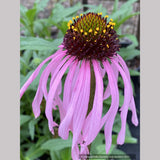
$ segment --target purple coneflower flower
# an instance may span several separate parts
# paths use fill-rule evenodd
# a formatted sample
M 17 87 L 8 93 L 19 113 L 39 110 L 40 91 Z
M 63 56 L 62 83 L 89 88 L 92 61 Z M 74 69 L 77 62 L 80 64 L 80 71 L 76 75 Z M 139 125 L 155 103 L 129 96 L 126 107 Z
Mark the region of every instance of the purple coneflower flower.
M 108 16 L 102 17 L 101 14 L 89 13 L 78 17 L 74 18 L 68 22 L 68 29 L 64 37 L 62 45 L 59 46 L 59 50 L 57 52 L 46 59 L 40 64 L 20 90 L 20 96 L 21 98 L 27 88 L 37 76 L 40 70 L 45 63 L 51 60 L 47 67 L 44 70 L 41 76 L 36 94 L 32 104 L 34 114 L 36 118 L 40 115 L 40 105 L 44 96 L 46 103 L 45 113 L 48 120 L 49 129 L 53 135 L 54 133 L 54 127 L 59 125 L 58 134 L 64 139 L 68 139 L 69 131 L 73 132 L 72 149 L 72 159 L 77 160 L 80 153 L 81 154 L 88 154 L 89 151 L 87 146 L 91 144 L 103 126 L 104 126 L 105 139 L 106 143 L 106 153 L 108 153 L 112 142 L 112 129 L 115 117 L 117 113 L 119 105 L 119 93 L 117 84 L 119 72 L 124 82 L 124 101 L 123 105 L 120 109 L 121 113 L 121 129 L 118 135 L 117 142 L 119 144 L 123 144 L 125 139 L 126 120 L 129 106 L 132 112 L 132 123 L 137 126 L 138 122 L 131 84 L 129 71 L 123 59 L 115 52 L 119 51 L 119 40 L 115 30 L 114 29 L 115 24 L 111 18 L 109 22 L 107 22 Z M 111 105 L 106 114 L 102 118 L 103 104 L 103 100 L 107 99 L 110 95 L 112 100 Z M 56 110 L 58 105 L 60 116 L 60 124 L 57 124 L 53 119 L 52 110 Z M 64 85 L 63 98 L 62 100 L 60 96 L 62 89 L 61 81 L 63 76 L 67 69 L 69 69 Z M 108 86 L 104 89 L 103 78 L 106 73 L 108 76 Z M 47 82 L 50 75 L 51 77 L 49 91 L 47 91 Z M 81 146 L 79 151 L 79 145 Z

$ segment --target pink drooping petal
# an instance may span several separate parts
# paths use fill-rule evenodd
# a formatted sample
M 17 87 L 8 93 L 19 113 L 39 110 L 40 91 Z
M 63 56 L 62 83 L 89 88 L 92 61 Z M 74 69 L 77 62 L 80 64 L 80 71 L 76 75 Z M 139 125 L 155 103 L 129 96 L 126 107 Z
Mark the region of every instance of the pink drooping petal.
M 73 57 L 69 59 L 63 66 L 55 78 L 55 80 L 54 80 L 52 85 L 50 89 L 47 97 L 46 106 L 45 113 L 48 120 L 49 130 L 50 130 L 52 134 L 54 134 L 53 125 L 53 119 L 52 110 L 53 100 L 55 96 L 56 91 L 59 83 L 60 83 L 61 79 L 69 65 L 71 64 L 74 59 Z
M 133 96 L 132 97 L 130 105 L 130 108 L 132 112 L 132 122 L 136 127 L 138 124 L 138 120 L 136 110 L 136 108 Z M 128 68 L 126 64 L 120 55 L 116 55 L 118 56 L 118 61 L 122 67 L 127 76 L 127 77 L 130 83 L 130 81 L 131 81 L 129 72 Z M 131 88 L 132 90 L 132 87 Z
M 81 64 L 80 60 L 79 63 L 77 65 L 73 78 L 71 88 L 72 91 L 74 87 L 76 82 L 77 78 L 78 77 Z
M 105 100 L 109 97 L 111 93 L 110 92 L 110 88 L 109 84 L 108 84 L 106 89 L 104 93 L 103 99 Z
M 73 113 L 75 112 L 75 108 L 77 104 L 77 100 L 78 100 L 81 88 L 84 80 L 85 68 L 85 64 L 86 63 L 82 62 L 82 66 L 81 67 L 80 72 L 76 81 L 76 84 L 73 91 L 70 103 L 69 102 L 69 107 L 67 111 L 66 115 L 61 123 L 59 127 L 59 131 L 58 132 L 60 137 L 64 138 L 62 139 L 67 139 L 69 134 L 69 130 L 71 126 L 71 121 L 73 117 Z
M 54 54 L 45 59 L 36 69 L 29 78 L 26 82 L 22 87 L 20 91 L 20 98 L 21 98 L 26 90 L 35 78 L 36 78 L 40 71 L 42 67 L 45 63 L 59 54 L 62 50 L 61 49 L 59 50 Z
M 102 115 L 103 101 L 103 82 L 99 67 L 98 66 L 98 62 L 94 60 L 92 60 L 95 75 L 96 83 L 95 94 L 93 103 L 93 107 L 91 111 L 93 113 L 89 114 L 91 115 L 90 121 L 86 122 L 87 124 L 85 125 L 83 135 L 84 135 L 84 139 L 86 143 L 86 145 L 88 145 L 94 140 L 98 133 L 100 129 L 100 124 Z M 89 125 L 89 130 L 88 128 Z
M 105 73 L 105 69 L 101 67 L 101 65 L 102 64 L 98 63 L 98 66 L 102 77 L 104 77 Z
M 81 147 L 80 154 L 85 155 L 89 154 L 89 151 L 88 146 L 87 146 L 83 144 L 81 144 Z
M 127 77 L 124 71 L 118 63 L 113 59 L 112 58 L 112 63 L 114 63 L 119 71 L 121 75 L 124 82 L 124 102 L 121 108 L 121 115 L 120 113 L 121 119 L 121 129 L 118 135 L 117 142 L 119 144 L 123 144 L 125 139 L 125 138 L 126 122 L 128 110 L 129 105 L 131 101 L 132 95 L 131 83 L 129 82 Z
M 132 119 L 131 119 L 133 124 L 136 126 L 138 126 L 138 117 L 137 116 L 135 102 L 133 96 L 132 97 L 130 105 L 130 108 L 132 112 Z
M 39 84 L 36 94 L 32 103 L 33 112 L 36 118 L 40 115 L 40 105 L 42 101 L 43 96 L 42 85 L 43 87 L 42 83 L 43 81 L 47 81 L 48 79 L 49 73 L 50 75 L 51 70 L 55 70 L 54 69 L 60 61 L 63 56 L 65 56 L 65 53 L 63 52 L 59 52 L 59 55 L 58 53 L 47 66 L 42 73 L 41 77 L 39 81 Z M 45 98 L 47 99 L 46 95 Z
M 119 94 L 118 90 L 117 81 L 115 77 L 115 75 L 111 66 L 107 60 L 103 62 L 104 67 L 108 75 L 109 82 L 111 95 L 112 99 L 111 105 L 110 108 L 104 117 L 102 119 L 100 128 L 101 127 L 102 127 L 105 122 L 106 122 L 104 130 L 105 132 L 106 149 L 106 153 L 108 153 L 111 146 L 112 140 L 112 129 L 115 117 L 117 113 L 119 104 Z
M 78 63 L 76 60 L 74 63 L 70 68 L 68 73 L 64 84 L 63 99 L 63 107 L 66 112 L 69 106 L 69 104 L 71 97 L 71 90 L 72 92 L 71 88 L 73 87 L 71 87 L 73 82 L 73 78 L 75 74 L 75 71 Z M 65 116 L 64 114 L 63 117 Z
M 106 90 L 105 90 L 103 99 L 105 100 L 106 99 L 111 95 L 110 90 L 109 82 L 108 84 Z M 117 82 L 118 80 L 118 71 L 115 65 L 112 63 L 111 66 L 115 76 L 116 80 Z M 115 59 L 117 61 L 118 61 L 116 57 Z
M 77 144 L 79 136 L 80 136 L 85 119 L 85 118 L 87 114 L 88 106 L 89 102 L 90 90 L 90 63 L 88 62 L 86 62 L 85 73 L 84 81 L 83 86 L 81 89 L 81 90 L 77 103 L 77 105 L 74 112 L 73 119 L 73 134 L 72 147 Z
M 79 149 L 78 145 L 75 145 L 74 148 L 73 148 L 71 153 L 72 157 L 73 160 L 79 160 Z
M 69 57 L 70 56 L 66 56 L 61 62 L 59 61 L 56 62 L 58 63 L 53 63 L 49 66 L 47 71 L 45 73 L 44 78 L 42 82 L 42 89 L 46 100 L 48 95 L 47 90 L 47 82 L 49 74 L 50 74 L 53 67 L 55 68 L 54 71 L 54 72 L 51 78 L 50 83 L 50 89 L 52 85 L 54 80 L 55 80 L 55 78 L 57 75 L 59 71 Z

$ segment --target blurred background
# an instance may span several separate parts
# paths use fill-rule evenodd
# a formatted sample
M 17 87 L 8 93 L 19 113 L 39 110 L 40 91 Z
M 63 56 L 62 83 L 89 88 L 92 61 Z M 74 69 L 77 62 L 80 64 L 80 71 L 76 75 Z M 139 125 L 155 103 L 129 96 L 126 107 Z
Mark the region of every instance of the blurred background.
M 116 23 L 116 30 L 119 35 L 121 48 L 119 53 L 126 62 L 129 68 L 131 76 L 137 110 L 138 118 L 140 118 L 140 98 L 139 94 L 140 90 L 140 47 L 139 43 L 140 37 L 140 0 L 80 0 L 82 1 L 74 0 L 20 0 L 20 32 L 21 36 L 20 43 L 20 86 L 22 87 L 25 82 L 38 65 L 47 57 L 55 52 L 58 46 L 62 43 L 64 35 L 67 29 L 67 22 L 74 16 L 91 11 L 97 13 L 102 12 L 104 17 L 107 13 Z M 45 105 L 45 101 L 42 102 L 41 107 L 42 114 L 39 118 L 35 119 L 32 110 L 32 103 L 39 81 L 40 75 L 33 82 L 24 95 L 21 100 L 20 117 L 20 135 L 21 147 L 20 156 L 21 160 L 71 160 L 71 151 L 72 137 L 71 133 L 69 139 L 65 141 L 57 136 L 53 136 L 49 131 L 47 121 L 44 113 Z M 129 111 L 127 119 L 126 135 L 125 144 L 121 146 L 116 144 L 117 133 L 120 131 L 120 117 L 118 114 L 116 117 L 113 129 L 112 146 L 110 150 L 110 154 L 119 154 L 128 155 L 127 159 L 136 160 L 140 160 L 140 146 L 139 142 L 140 132 L 140 125 L 136 128 L 131 122 L 131 112 Z M 91 146 L 90 154 L 105 154 L 105 143 L 103 129 L 102 129 Z M 123 88 L 124 88 L 121 77 L 118 81 L 120 91 L 120 107 L 123 103 Z M 54 112 L 54 117 L 56 122 L 59 122 L 59 115 L 58 110 Z M 111 98 L 104 102 L 104 107 L 109 108 Z M 65 79 L 63 76 L 63 83 Z M 43 71 L 44 67 L 41 72 Z

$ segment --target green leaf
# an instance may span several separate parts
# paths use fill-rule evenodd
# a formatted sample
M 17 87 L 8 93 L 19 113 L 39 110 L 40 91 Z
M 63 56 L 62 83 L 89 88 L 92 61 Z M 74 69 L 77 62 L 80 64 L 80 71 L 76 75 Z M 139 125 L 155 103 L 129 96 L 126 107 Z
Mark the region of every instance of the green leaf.
M 36 14 L 36 9 L 34 7 L 33 9 L 29 9 L 26 13 L 26 18 L 27 16 L 28 22 L 29 24 L 33 24 Z
M 97 153 L 97 146 L 101 145 L 101 143 L 102 145 L 104 140 L 105 140 L 104 134 L 100 133 L 99 133 L 93 142 L 92 141 L 90 153 L 92 154 Z
M 49 1 L 50 0 L 36 0 L 34 4 L 35 9 L 36 7 L 36 12 L 39 13 L 39 12 L 44 10 L 44 9 L 47 5 Z
M 137 138 L 131 137 L 126 137 L 125 139 L 125 143 L 133 143 L 133 144 L 137 143 Z
M 33 144 L 25 154 L 25 158 L 28 158 L 30 160 L 34 160 L 41 156 L 46 152 L 42 150 L 41 151 L 40 147 L 36 147 L 36 144 Z
M 23 69 L 27 69 L 31 70 L 31 69 L 24 59 L 21 57 L 20 58 L 20 63 L 23 67 Z M 22 67 L 21 66 L 21 68 L 22 68 Z
M 25 123 L 29 121 L 32 117 L 27 115 L 20 115 L 20 126 L 21 126 Z
M 29 129 L 29 132 L 32 140 L 34 140 L 35 128 L 36 123 L 37 124 L 40 119 L 41 118 L 36 118 L 38 119 L 34 119 L 29 122 L 29 127 L 28 125 Z
M 29 37 L 21 37 L 20 40 L 20 49 L 23 50 L 27 50 L 25 49 L 31 50 L 35 50 L 39 51 L 44 50 L 54 50 L 58 49 L 58 47 L 62 42 L 63 39 L 61 38 L 57 39 L 53 41 L 52 42 L 41 38 Z
M 119 0 L 115 0 L 112 12 L 112 14 L 118 10 L 118 6 Z
M 64 8 L 60 3 L 56 3 L 58 4 L 55 4 L 55 6 L 52 12 L 52 19 L 55 24 L 57 24 L 62 21 L 65 19 L 63 18 L 70 16 L 74 14 L 83 7 L 81 3 L 78 3 L 73 6 L 68 8 Z M 62 14 L 57 14 L 57 13 L 61 13 Z
M 135 13 L 128 15 L 127 15 L 118 22 L 116 24 L 115 28 L 116 30 L 126 21 L 134 16 L 139 15 L 141 13 L 139 12 L 135 12 Z
M 130 48 L 126 47 L 128 48 L 121 48 L 119 52 L 117 52 L 121 57 L 122 55 L 122 57 L 126 62 L 126 60 L 130 60 L 134 58 L 135 57 L 140 55 L 140 51 L 136 49 Z
M 130 75 L 133 76 L 140 76 L 140 72 L 132 69 L 129 69 Z
M 41 146 L 41 149 L 45 150 L 56 151 L 69 147 L 71 147 L 72 143 L 72 140 L 71 139 L 65 140 L 63 140 L 59 138 L 55 139 L 53 139 L 49 140 Z
M 100 144 L 102 145 L 99 145 L 95 148 L 97 148 L 97 152 L 94 153 L 99 154 L 106 154 L 106 145 L 104 144 Z M 113 149 L 117 146 L 114 144 L 111 145 L 111 146 L 108 154 L 112 153 Z
M 71 160 L 71 148 L 69 147 L 70 148 L 65 148 L 60 151 L 61 159 L 62 160 Z
M 61 160 L 60 152 L 58 151 L 50 151 L 50 154 L 51 160 Z
M 25 6 L 21 5 L 20 6 L 20 16 L 25 16 L 25 15 L 28 10 Z
M 127 10 L 130 10 L 132 4 L 138 0 L 129 0 L 121 6 L 120 9 L 119 9 L 111 15 L 112 19 L 116 20 L 117 19 L 121 16 L 125 16 L 126 14 L 125 13 L 129 11 Z

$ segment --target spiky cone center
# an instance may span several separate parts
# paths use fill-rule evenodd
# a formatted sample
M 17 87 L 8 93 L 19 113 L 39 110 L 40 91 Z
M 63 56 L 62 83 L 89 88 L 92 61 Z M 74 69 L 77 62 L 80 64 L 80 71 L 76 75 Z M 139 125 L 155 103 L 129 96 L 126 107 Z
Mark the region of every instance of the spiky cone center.
M 119 41 L 118 36 L 115 30 L 114 29 L 115 24 L 111 18 L 107 24 L 107 20 L 108 16 L 102 17 L 102 13 L 86 13 L 88 14 L 78 16 L 77 15 L 75 19 L 73 16 L 73 22 L 71 19 L 68 23 L 68 29 L 64 37 L 63 41 L 64 49 L 68 50 L 67 51 L 67 54 L 70 55 L 74 56 L 79 60 L 85 59 L 88 60 L 96 59 L 101 61 L 112 57 L 116 54 L 116 51 L 119 51 Z

